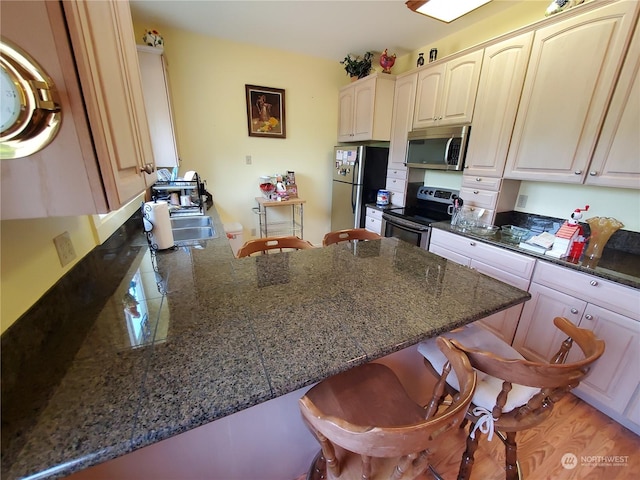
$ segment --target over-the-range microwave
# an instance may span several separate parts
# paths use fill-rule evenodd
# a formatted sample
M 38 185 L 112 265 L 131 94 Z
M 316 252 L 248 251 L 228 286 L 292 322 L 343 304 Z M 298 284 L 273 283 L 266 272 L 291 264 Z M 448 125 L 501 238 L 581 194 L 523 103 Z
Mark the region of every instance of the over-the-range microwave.
M 448 126 L 438 126 L 415 130 L 409 132 L 406 156 L 406 167 L 456 171 L 462 170 L 464 166 L 464 161 L 468 144 L 471 125 L 467 123 Z

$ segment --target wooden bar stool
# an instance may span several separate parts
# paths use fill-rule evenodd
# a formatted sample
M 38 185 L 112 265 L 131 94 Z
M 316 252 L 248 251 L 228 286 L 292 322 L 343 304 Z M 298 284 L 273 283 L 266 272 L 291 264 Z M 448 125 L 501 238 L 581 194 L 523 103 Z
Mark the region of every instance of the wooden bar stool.
M 476 376 L 465 355 L 453 347 L 449 341 L 441 338 L 434 341 L 447 360 L 443 374 L 435 385 L 431 401 L 424 407 L 415 403 L 408 395 L 397 377 L 387 366 L 375 362 L 361 365 L 326 379 L 311 388 L 299 401 L 302 416 L 320 443 L 322 452 L 314 461 L 307 479 L 318 479 L 365 480 L 374 478 L 387 479 L 414 479 L 428 468 L 430 451 L 438 444 L 440 436 L 463 420 L 475 388 Z M 461 393 L 448 405 L 441 405 L 446 378 L 452 367 Z
M 383 238 L 374 232 L 361 228 L 353 229 L 348 229 L 329 232 L 323 237 L 323 246 L 327 246 L 335 243 L 356 240 L 373 240 Z
M 269 250 L 273 250 L 277 249 L 281 252 L 285 249 L 296 250 L 316 248 L 311 243 L 296 236 L 285 236 L 283 237 L 267 237 L 253 240 L 249 240 L 238 250 L 237 257 L 239 258 L 246 257 L 258 252 L 264 254 Z
M 485 432 L 489 441 L 495 432 L 506 445 L 506 480 L 514 480 L 521 477 L 517 456 L 516 433 L 540 424 L 550 415 L 555 403 L 578 384 L 589 372 L 593 364 L 604 352 L 605 344 L 589 330 L 579 328 L 564 317 L 555 317 L 554 325 L 568 336 L 561 345 L 556 355 L 547 363 L 528 361 L 514 349 L 496 336 L 477 325 L 470 325 L 444 335 L 455 347 L 465 352 L 478 375 L 478 385 L 465 419 L 471 422 L 465 451 L 463 455 L 457 480 L 469 480 L 480 434 Z M 431 339 L 419 344 L 418 350 L 425 358 L 425 364 L 437 373 L 447 361 Z M 565 363 L 570 350 L 575 342 L 583 353 L 576 362 Z M 451 388 L 449 392 L 455 394 L 459 388 L 454 379 L 450 377 L 447 381 Z

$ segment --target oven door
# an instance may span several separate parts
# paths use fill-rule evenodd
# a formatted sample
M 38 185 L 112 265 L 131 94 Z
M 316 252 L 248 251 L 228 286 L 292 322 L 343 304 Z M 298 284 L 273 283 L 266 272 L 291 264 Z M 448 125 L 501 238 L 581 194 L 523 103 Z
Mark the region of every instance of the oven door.
M 424 249 L 428 249 L 431 228 L 408 220 L 389 215 L 383 213 L 382 224 L 382 232 L 385 237 L 395 237 Z

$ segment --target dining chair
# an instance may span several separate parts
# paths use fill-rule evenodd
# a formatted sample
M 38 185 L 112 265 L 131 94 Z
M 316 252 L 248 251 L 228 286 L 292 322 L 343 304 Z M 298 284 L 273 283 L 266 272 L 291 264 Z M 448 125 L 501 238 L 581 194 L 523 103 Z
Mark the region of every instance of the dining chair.
M 355 229 L 350 229 L 328 232 L 323 239 L 323 246 L 327 246 L 335 243 L 356 240 L 373 240 L 383 238 L 378 234 L 362 228 L 353 228 Z
M 605 344 L 589 330 L 577 327 L 564 317 L 556 317 L 553 324 L 567 336 L 549 363 L 529 361 L 507 343 L 478 325 L 472 324 L 444 335 L 457 348 L 465 352 L 478 375 L 478 385 L 466 416 L 470 423 L 466 446 L 459 469 L 458 480 L 469 480 L 480 435 L 484 433 L 490 441 L 494 433 L 504 442 L 506 451 L 505 466 L 507 480 L 514 480 L 522 477 L 517 455 L 516 432 L 535 427 L 549 417 L 556 402 L 568 392 L 579 385 L 580 381 L 588 374 L 594 363 L 604 352 Z M 425 358 L 425 364 L 438 374 L 447 360 L 438 349 L 436 343 L 430 339 L 419 344 L 418 350 Z M 567 358 L 573 344 L 577 344 L 583 354 L 578 360 L 567 362 Z M 448 378 L 448 392 L 455 395 L 459 388 L 454 379 Z
M 476 386 L 476 375 L 463 352 L 454 348 L 448 340 L 441 338 L 435 342 L 447 360 L 444 372 L 434 386 L 431 399 L 425 407 L 411 399 L 395 374 L 390 368 L 379 363 L 366 363 L 330 377 L 313 386 L 298 402 L 304 420 L 319 442 L 322 449 L 312 464 L 307 479 L 365 480 L 374 478 L 395 479 L 414 479 L 428 469 L 431 450 L 441 441 L 441 436 L 463 420 Z M 460 389 L 460 395 L 447 405 L 441 405 L 446 379 L 452 368 Z
M 277 250 L 281 252 L 285 249 L 290 250 L 298 250 L 315 248 L 311 243 L 296 236 L 285 236 L 281 237 L 267 237 L 256 239 L 246 241 L 242 247 L 238 250 L 237 255 L 238 258 L 246 257 L 258 252 L 264 254 L 270 250 Z

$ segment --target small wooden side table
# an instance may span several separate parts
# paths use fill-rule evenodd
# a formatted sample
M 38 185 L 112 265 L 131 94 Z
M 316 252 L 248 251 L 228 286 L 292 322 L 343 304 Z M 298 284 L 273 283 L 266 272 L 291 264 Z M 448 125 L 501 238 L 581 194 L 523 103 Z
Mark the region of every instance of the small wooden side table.
M 307 201 L 300 198 L 292 198 L 288 200 L 277 201 L 264 198 L 265 197 L 255 197 L 258 206 L 253 209 L 259 216 L 259 231 L 260 238 L 271 236 L 283 236 L 294 235 L 303 238 L 303 205 Z M 291 207 L 291 217 L 290 221 L 285 221 L 269 222 L 268 215 L 268 209 L 277 207 Z

